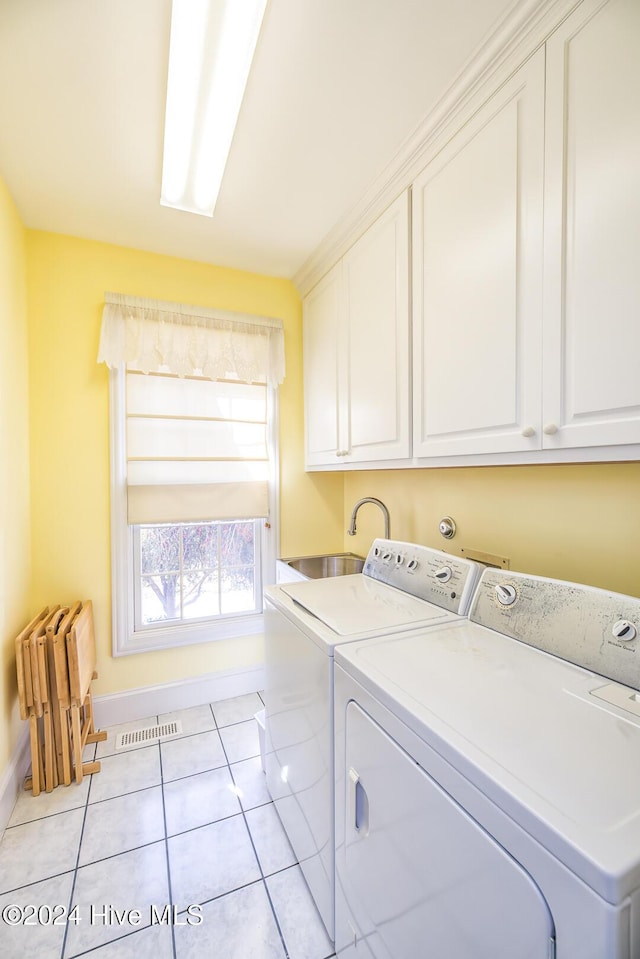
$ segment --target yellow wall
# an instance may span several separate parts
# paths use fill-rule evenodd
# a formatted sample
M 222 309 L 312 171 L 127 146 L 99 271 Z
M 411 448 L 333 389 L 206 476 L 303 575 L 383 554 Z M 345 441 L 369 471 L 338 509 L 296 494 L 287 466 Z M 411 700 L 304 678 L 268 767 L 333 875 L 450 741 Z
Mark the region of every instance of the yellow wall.
M 640 463 L 511 467 L 406 470 L 345 474 L 345 530 L 355 501 L 364 496 L 377 496 L 390 508 L 392 537 L 458 553 L 461 547 L 508 557 L 511 569 L 580 582 L 640 597 Z M 364 505 L 359 512 L 356 537 L 345 537 L 344 548 L 365 555 L 374 537 L 383 535 L 382 515 L 375 505 Z M 439 520 L 449 514 L 458 524 L 455 538 L 447 542 L 438 531 Z
M 108 376 L 106 368 L 96 362 L 104 292 L 109 291 L 283 318 L 285 329 L 287 378 L 280 392 L 281 470 L 281 551 L 283 555 L 335 548 L 341 542 L 342 478 L 305 476 L 302 467 L 301 304 L 294 286 L 288 281 L 58 235 L 27 231 L 28 274 L 32 494 L 31 503 L 33 568 L 32 605 L 88 598 L 93 599 L 100 671 L 94 692 L 104 694 L 263 662 L 262 639 L 255 637 L 113 659 L 111 655 L 111 605 L 110 586 Z
M 20 726 L 17 708 L 15 655 L 13 640 L 28 620 L 30 579 L 29 455 L 28 440 L 28 377 L 25 232 L 12 200 L 0 177 L 0 641 L 2 652 L 2 678 L 0 684 L 0 721 L 3 731 L 0 737 L 0 776 L 10 758 Z

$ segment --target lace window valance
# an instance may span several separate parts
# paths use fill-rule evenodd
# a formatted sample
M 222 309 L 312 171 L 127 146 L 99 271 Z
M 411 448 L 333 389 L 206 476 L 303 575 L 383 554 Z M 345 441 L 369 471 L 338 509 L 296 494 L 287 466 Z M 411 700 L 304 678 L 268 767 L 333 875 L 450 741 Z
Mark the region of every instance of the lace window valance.
M 98 362 L 105 362 L 110 369 L 124 365 L 148 373 L 162 370 L 182 376 L 202 376 L 214 380 L 234 376 L 248 383 L 262 382 L 274 387 L 281 383 L 285 376 L 283 327 L 281 320 L 127 296 L 106 292 L 101 332 Z

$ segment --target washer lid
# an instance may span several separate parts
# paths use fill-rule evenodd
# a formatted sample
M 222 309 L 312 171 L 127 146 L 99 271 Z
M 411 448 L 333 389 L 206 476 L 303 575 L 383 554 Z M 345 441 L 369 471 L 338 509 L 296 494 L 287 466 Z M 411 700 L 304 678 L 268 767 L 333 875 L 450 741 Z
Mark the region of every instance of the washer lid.
M 449 621 L 453 614 L 435 605 L 361 574 L 342 576 L 281 585 L 280 589 L 301 607 L 339 635 L 346 637 L 370 633 L 378 636 L 386 632 Z
M 592 694 L 611 684 L 600 676 L 479 625 L 460 620 L 422 634 L 371 640 L 337 648 L 336 661 L 477 787 L 609 902 L 618 903 L 640 883 L 640 717 Z M 632 703 L 635 690 L 626 688 Z

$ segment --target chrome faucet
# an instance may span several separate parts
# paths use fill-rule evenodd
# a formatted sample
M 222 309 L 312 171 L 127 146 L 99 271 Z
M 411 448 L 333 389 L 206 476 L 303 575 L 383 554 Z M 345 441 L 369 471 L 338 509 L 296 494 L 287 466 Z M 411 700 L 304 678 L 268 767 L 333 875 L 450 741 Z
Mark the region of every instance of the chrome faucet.
M 346 533 L 351 536 L 356 535 L 356 518 L 359 508 L 366 503 L 371 503 L 377 505 L 383 513 L 385 526 L 384 537 L 389 540 L 390 535 L 390 518 L 388 509 L 382 501 L 373 497 L 366 497 L 359 500 L 355 505 L 352 512 L 350 526 Z

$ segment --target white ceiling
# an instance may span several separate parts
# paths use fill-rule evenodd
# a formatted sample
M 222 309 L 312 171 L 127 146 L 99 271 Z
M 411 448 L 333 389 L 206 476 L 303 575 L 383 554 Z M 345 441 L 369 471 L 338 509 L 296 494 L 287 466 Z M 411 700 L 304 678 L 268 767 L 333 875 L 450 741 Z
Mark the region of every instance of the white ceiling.
M 514 5 L 512 0 L 270 0 L 214 218 L 207 218 L 161 207 L 159 202 L 171 0 L 0 0 L 0 169 L 26 226 L 279 276 L 292 277 L 328 233 L 352 209 L 443 95 L 493 25 Z

